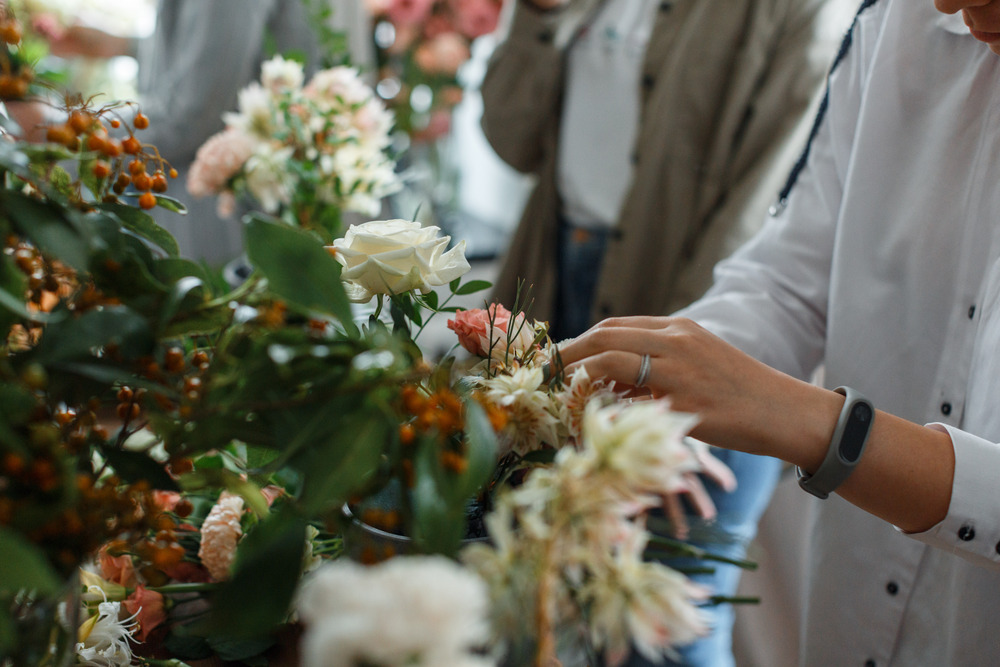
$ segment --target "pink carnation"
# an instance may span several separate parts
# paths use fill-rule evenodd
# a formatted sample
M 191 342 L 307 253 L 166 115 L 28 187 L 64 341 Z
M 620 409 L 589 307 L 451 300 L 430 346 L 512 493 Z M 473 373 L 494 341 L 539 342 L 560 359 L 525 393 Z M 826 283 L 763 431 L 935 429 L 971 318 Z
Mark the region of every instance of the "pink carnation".
M 450 0 L 451 5 L 457 27 L 462 34 L 469 38 L 475 38 L 493 32 L 497 26 L 500 10 L 500 3 L 493 0 Z
M 393 23 L 406 25 L 419 23 L 425 20 L 436 0 L 394 0 L 388 8 L 387 13 L 389 18 Z
M 239 128 L 230 127 L 225 130 L 212 136 L 198 149 L 195 160 L 189 172 L 187 180 L 187 189 L 192 196 L 201 197 L 222 191 L 233 176 L 237 174 L 254 152 L 254 141 Z
M 445 32 L 430 40 L 421 44 L 414 53 L 414 59 L 418 67 L 425 72 L 433 74 L 439 74 L 454 75 L 462 64 L 470 58 L 469 46 L 465 38 L 455 32 Z
M 143 585 L 138 585 L 135 590 L 122 604 L 130 615 L 137 614 L 136 619 L 139 624 L 138 641 L 145 642 L 150 632 L 165 622 L 167 617 L 162 594 L 146 589 Z
M 243 533 L 240 521 L 243 513 L 244 501 L 242 497 L 227 492 L 223 492 L 204 521 L 201 530 L 201 543 L 198 554 L 203 564 L 215 581 L 227 580 L 234 559 L 237 544 Z

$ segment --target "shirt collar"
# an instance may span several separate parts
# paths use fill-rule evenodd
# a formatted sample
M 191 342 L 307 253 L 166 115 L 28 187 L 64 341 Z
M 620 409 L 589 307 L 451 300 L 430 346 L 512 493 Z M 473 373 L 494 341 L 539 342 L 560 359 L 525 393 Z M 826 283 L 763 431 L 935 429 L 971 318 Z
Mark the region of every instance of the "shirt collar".
M 953 14 L 940 14 L 936 21 L 936 25 L 953 34 L 962 34 L 972 36 L 962 17 L 961 11 Z

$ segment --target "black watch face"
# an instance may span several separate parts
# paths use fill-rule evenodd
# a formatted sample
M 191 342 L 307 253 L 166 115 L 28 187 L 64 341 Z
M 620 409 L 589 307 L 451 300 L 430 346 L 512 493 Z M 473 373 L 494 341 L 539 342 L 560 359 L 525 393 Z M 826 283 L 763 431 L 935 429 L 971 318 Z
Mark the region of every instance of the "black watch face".
M 864 402 L 853 406 L 840 443 L 839 452 L 842 459 L 850 464 L 858 460 L 867 434 L 870 428 L 873 415 L 872 407 Z

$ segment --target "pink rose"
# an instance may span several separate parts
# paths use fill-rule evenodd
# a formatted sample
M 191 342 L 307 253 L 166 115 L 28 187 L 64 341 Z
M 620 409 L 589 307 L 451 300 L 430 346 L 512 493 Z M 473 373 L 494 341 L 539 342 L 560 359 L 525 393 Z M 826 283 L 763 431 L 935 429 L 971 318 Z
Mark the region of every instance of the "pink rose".
M 98 562 L 101 572 L 101 577 L 112 583 L 119 584 L 128 588 L 134 586 L 136 581 L 136 576 L 133 564 L 132 558 L 129 554 L 125 554 L 118 556 L 113 556 L 109 554 L 107 545 L 100 550 L 98 557 Z
M 437 74 L 454 75 L 462 64 L 466 62 L 470 56 L 469 47 L 465 38 L 455 32 L 445 32 L 430 40 L 421 44 L 414 53 L 414 61 L 421 70 L 430 74 Z
M 387 11 L 390 20 L 396 24 L 410 25 L 419 23 L 425 20 L 429 14 L 435 0 L 394 0 Z
M 122 603 L 130 615 L 138 613 L 136 619 L 139 624 L 138 641 L 145 642 L 150 632 L 165 622 L 167 617 L 164 605 L 164 598 L 160 593 L 148 590 L 143 585 L 138 585 L 133 593 Z
M 500 4 L 494 0 L 451 0 L 452 11 L 455 15 L 455 20 L 459 31 L 468 38 L 475 38 L 493 32 L 497 26 L 500 10 Z
M 448 328 L 455 331 L 462 347 L 474 355 L 502 360 L 508 352 L 517 356 L 525 352 L 534 341 L 535 329 L 527 322 L 523 313 L 519 313 L 514 320 L 514 326 L 509 337 L 508 332 L 511 325 L 512 313 L 500 304 L 494 303 L 487 309 L 473 309 L 457 312 L 453 320 L 447 322 Z

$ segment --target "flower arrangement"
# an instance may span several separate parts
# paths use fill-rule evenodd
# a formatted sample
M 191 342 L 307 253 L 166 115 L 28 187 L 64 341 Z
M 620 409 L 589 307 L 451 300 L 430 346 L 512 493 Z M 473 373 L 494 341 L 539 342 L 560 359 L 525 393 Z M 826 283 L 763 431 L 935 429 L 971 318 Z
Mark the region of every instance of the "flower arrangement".
M 375 19 L 375 38 L 379 68 L 379 81 L 375 89 L 395 112 L 399 129 L 416 141 L 430 141 L 447 133 L 450 128 L 450 111 L 462 98 L 462 89 L 458 80 L 459 67 L 469 58 L 471 40 L 494 31 L 496 27 L 502 2 L 498 0 L 366 0 L 368 8 Z
M 395 163 L 388 154 L 393 117 L 351 66 L 339 66 L 319 71 L 306 83 L 301 63 L 277 56 L 263 64 L 261 80 L 240 91 L 238 111 L 225 115 L 226 129 L 208 139 L 199 150 L 186 183 L 191 196 L 218 195 L 221 214 L 232 215 L 237 195 L 248 194 L 268 213 L 280 215 L 287 223 L 317 232 L 328 242 L 340 233 L 341 211 L 356 211 L 370 216 L 377 214 L 382 198 L 400 188 L 394 172 Z
M 434 636 L 413 621 L 377 655 L 345 649 L 347 664 L 487 664 L 547 659 L 558 653 L 558 638 L 568 636 L 614 661 L 628 639 L 653 656 L 698 632 L 697 593 L 670 569 L 639 560 L 650 538 L 642 524 L 643 511 L 697 464 L 681 438 L 690 422 L 657 403 L 624 404 L 614 387 L 581 371 L 565 378 L 545 324 L 529 320 L 522 303 L 466 310 L 453 301 L 489 287 L 484 281 L 462 281 L 469 268 L 461 246 L 414 222 L 395 220 L 358 224 L 338 239 L 294 202 L 313 202 L 313 182 L 294 181 L 287 211 L 298 210 L 294 223 L 259 214 L 246 217 L 246 249 L 254 273 L 239 287 L 220 286 L 202 267 L 179 256 L 176 243 L 144 210 L 158 205 L 183 213 L 183 205 L 166 195 L 171 165 L 141 138 L 146 116 L 71 98 L 41 146 L 0 138 L 0 329 L 4 332 L 0 379 L 0 664 L 172 665 L 212 656 L 253 666 L 280 647 L 284 628 L 305 626 L 304 664 L 328 665 L 328 648 L 367 618 L 383 619 L 403 595 L 424 601 Z M 430 318 L 446 313 L 466 355 L 427 360 L 417 342 Z M 375 565 L 396 553 L 353 546 L 351 529 L 358 521 L 378 525 L 408 539 L 410 554 Z M 279 91 L 300 90 L 299 68 L 274 60 L 261 81 Z M 435 597 L 395 582 L 413 577 L 436 585 Z M 351 302 L 376 301 L 371 317 L 357 322 Z M 345 578 L 377 594 L 361 606 Z M 50 601 L 69 613 L 35 614 Z M 347 553 L 374 569 L 360 570 L 343 559 Z M 512 596 L 509 576 L 530 595 Z M 537 619 L 526 633 L 512 623 Z M 346 597 L 329 598 L 330 585 Z

